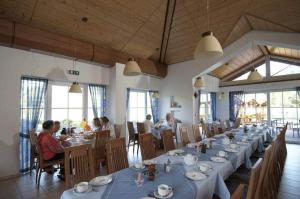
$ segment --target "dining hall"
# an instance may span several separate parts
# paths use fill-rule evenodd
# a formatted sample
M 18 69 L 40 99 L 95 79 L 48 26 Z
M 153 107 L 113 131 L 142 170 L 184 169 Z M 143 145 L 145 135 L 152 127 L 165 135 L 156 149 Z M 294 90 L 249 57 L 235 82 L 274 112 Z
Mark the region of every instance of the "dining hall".
M 295 0 L 77 0 L 0 0 L 0 141 L 0 199 L 172 199 L 298 199 L 300 186 L 300 1 Z

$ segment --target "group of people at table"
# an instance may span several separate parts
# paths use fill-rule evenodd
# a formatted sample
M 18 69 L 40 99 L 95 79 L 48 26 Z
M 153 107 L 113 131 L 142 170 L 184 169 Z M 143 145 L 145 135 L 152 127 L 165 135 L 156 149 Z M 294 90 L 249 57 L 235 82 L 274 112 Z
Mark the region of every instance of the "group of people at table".
M 47 161 L 56 160 L 64 158 L 64 147 L 70 146 L 69 142 L 65 140 L 66 136 L 64 135 L 67 134 L 65 127 L 60 132 L 60 136 L 58 137 L 55 135 L 60 131 L 61 126 L 59 121 L 47 120 L 42 125 L 43 130 L 38 134 L 38 144 L 39 144 L 43 159 Z M 106 130 L 110 130 L 110 137 L 113 138 L 115 137 L 114 130 L 113 126 L 110 123 L 108 118 L 104 116 L 100 118 L 93 118 L 93 128 L 89 127 L 89 126 L 84 119 L 83 130 L 92 130 L 93 132 L 97 132 Z M 159 123 L 155 124 L 151 121 L 151 115 L 147 115 L 144 123 L 145 127 L 145 131 L 151 133 L 151 129 L 156 128 L 163 126 L 167 126 L 171 128 L 174 126 L 174 120 L 171 113 L 166 113 L 166 120 L 158 122 Z M 65 168 L 61 167 L 58 177 L 59 179 L 64 180 L 64 169 Z M 53 168 L 49 168 L 45 171 L 50 174 L 53 174 Z

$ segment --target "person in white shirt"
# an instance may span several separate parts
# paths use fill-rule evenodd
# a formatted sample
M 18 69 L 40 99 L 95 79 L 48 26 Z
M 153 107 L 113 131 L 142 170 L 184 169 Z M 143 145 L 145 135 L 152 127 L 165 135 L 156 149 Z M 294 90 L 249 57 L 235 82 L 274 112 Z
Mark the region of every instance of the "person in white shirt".
M 115 138 L 114 128 L 112 126 L 109 122 L 109 119 L 105 116 L 103 117 L 101 117 L 100 120 L 102 131 L 106 130 L 110 130 L 110 136 L 111 138 Z
M 151 133 L 151 129 L 155 127 L 154 123 L 151 121 L 151 115 L 149 114 L 147 115 L 146 116 L 146 120 L 144 121 L 145 129 L 146 133 Z

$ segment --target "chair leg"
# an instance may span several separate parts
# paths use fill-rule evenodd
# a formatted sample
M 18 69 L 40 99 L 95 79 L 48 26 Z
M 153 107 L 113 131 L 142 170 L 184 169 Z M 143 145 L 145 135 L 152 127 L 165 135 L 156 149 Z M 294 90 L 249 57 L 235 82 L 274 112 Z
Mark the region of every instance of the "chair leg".
M 40 185 L 40 180 L 42 172 L 42 169 L 40 167 L 39 172 L 37 186 L 38 190 Z
M 39 163 L 37 163 L 36 168 L 36 174 L 35 181 L 37 185 L 38 176 L 39 172 Z

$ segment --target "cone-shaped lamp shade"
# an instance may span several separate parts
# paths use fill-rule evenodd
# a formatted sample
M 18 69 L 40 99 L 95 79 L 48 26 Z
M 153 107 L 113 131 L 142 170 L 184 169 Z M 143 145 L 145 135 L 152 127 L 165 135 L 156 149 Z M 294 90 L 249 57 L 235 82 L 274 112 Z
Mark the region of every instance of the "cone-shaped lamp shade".
M 214 37 L 213 33 L 210 31 L 209 31 L 202 34 L 202 37 L 198 43 L 195 50 L 194 55 L 194 59 L 198 61 L 202 60 L 200 59 L 205 59 L 214 57 L 218 57 L 223 55 L 223 51 L 222 47 L 216 37 Z
M 80 86 L 77 82 L 73 82 L 73 83 L 70 88 L 69 91 L 69 93 L 82 93 L 81 87 Z
M 126 64 L 123 72 L 123 75 L 128 76 L 136 76 L 141 74 L 142 73 L 140 68 L 137 62 L 132 58 L 130 58 Z
M 262 77 L 260 73 L 259 74 L 257 70 L 253 70 L 255 71 L 251 71 L 247 79 L 248 80 L 253 81 L 257 81 L 262 80 Z
M 196 88 L 200 88 L 204 87 L 204 82 L 201 77 L 198 77 L 194 83 L 194 87 Z
M 158 92 L 154 92 L 152 95 L 153 98 L 159 98 L 160 97 Z

